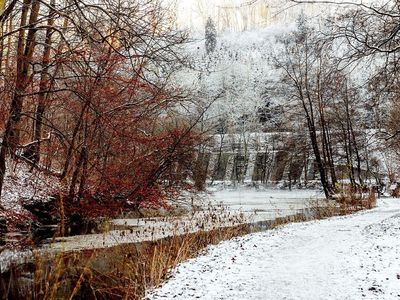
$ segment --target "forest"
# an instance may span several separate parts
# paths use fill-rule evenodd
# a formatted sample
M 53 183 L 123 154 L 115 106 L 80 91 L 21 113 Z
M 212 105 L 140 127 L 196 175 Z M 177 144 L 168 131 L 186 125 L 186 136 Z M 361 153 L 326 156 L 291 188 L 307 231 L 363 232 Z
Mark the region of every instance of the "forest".
M 89 225 L 126 230 L 130 220 L 158 223 L 152 229 L 162 224 L 164 215 L 193 220 L 198 212 L 210 212 L 209 220 L 229 224 L 206 230 L 207 226 L 197 220 L 195 227 L 187 230 L 179 225 L 163 228 L 163 232 L 184 230 L 185 235 L 195 234 L 185 259 L 195 255 L 207 245 L 252 232 L 243 214 L 233 210 L 235 196 L 229 194 L 231 187 L 252 197 L 255 190 L 299 190 L 299 195 L 311 190 L 320 192 L 319 198 L 341 211 L 322 213 L 318 205 L 318 219 L 374 207 L 379 196 L 399 197 L 400 190 L 400 0 L 362 1 L 288 0 L 281 4 L 265 0 L 225 2 L 208 7 L 203 1 L 192 1 L 190 11 L 179 10 L 176 1 L 159 0 L 0 0 L 0 274 L 2 274 L 1 251 L 29 251 L 41 245 L 34 237 L 43 227 L 50 228 L 54 239 L 72 235 L 74 225 L 85 235 Z M 142 275 L 144 282 L 131 294 L 127 293 L 91 288 L 95 299 L 137 299 L 143 295 L 147 277 Z M 228 220 L 223 221 L 205 202 L 215 190 L 228 204 Z M 170 267 L 178 264 L 182 250 L 168 248 L 177 257 L 169 257 L 152 286 L 157 286 Z M 93 299 L 79 292 L 84 277 L 80 272 L 70 299 Z M 30 294 L 32 299 L 57 299 L 58 284 L 57 288 L 43 296 Z M 158 245 L 140 254 L 153 259 L 162 246 Z M 294 216 L 302 221 L 310 217 L 299 210 Z M 263 213 L 264 209 L 252 208 L 252 214 Z M 117 226 L 114 220 L 129 220 Z M 244 195 L 244 204 L 253 205 Z M 177 244 L 186 246 L 184 238 Z M 195 30 L 192 24 L 202 24 Z
M 179 112 L 179 108 L 192 101 L 186 92 L 171 80 L 172 74 L 179 68 L 183 59 L 180 49 L 186 40 L 186 33 L 172 30 L 171 16 L 157 1 L 137 2 L 106 1 L 98 4 L 82 1 L 23 1 L 7 2 L 2 14 L 1 64 L 1 87 L 2 143 L 0 157 L 0 189 L 3 185 L 7 172 L 16 172 L 22 166 L 34 173 L 51 177 L 62 194 L 72 202 L 79 202 L 83 199 L 93 204 L 99 201 L 109 203 L 98 208 L 118 203 L 134 206 L 148 203 L 159 204 L 161 198 L 181 182 L 176 167 L 177 162 L 181 166 L 180 173 L 189 172 L 188 166 L 195 148 L 202 140 L 201 133 L 196 127 L 196 121 Z M 8 196 L 3 192 L 2 199 Z

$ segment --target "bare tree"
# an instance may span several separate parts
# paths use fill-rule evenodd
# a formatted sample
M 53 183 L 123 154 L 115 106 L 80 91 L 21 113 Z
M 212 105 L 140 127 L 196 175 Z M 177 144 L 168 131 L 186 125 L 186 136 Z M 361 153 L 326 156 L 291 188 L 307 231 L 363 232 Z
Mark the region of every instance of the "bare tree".
M 9 102 L 9 112 L 5 114 L 6 122 L 0 152 L 0 191 L 4 179 L 7 159 L 24 160 L 34 168 L 54 174 L 67 184 L 70 196 L 83 196 L 89 185 L 94 192 L 97 186 L 118 192 L 118 184 L 110 182 L 140 176 L 146 183 L 137 181 L 127 193 L 133 193 L 140 186 L 153 188 L 156 184 L 183 154 L 189 160 L 192 145 L 196 144 L 195 125 L 187 122 L 177 113 L 176 106 L 186 99 L 184 93 L 171 84 L 171 76 L 182 62 L 180 47 L 186 40 L 186 33 L 174 30 L 174 23 L 168 9 L 159 1 L 85 1 L 25 0 L 22 4 L 17 1 L 8 1 L 0 20 L 14 22 L 1 36 L 0 41 L 17 41 L 16 48 L 9 47 L 6 52 L 16 65 L 13 87 L 10 91 L 9 99 L 2 95 L 5 101 Z M 130 161 L 125 152 L 132 151 Z M 129 187 L 127 183 L 120 185 L 124 188 Z M 122 173 L 130 171 L 129 176 Z
M 275 56 L 276 65 L 283 73 L 283 78 L 284 88 L 288 89 L 287 93 L 295 107 L 299 107 L 302 111 L 309 134 L 310 142 L 318 169 L 320 178 L 326 197 L 331 197 L 334 192 L 336 177 L 334 172 L 332 172 L 333 164 L 333 160 L 329 142 L 329 133 L 325 117 L 326 98 L 325 97 L 326 89 L 325 80 L 327 79 L 323 63 L 323 48 L 315 41 L 315 32 L 308 25 L 303 15 L 298 19 L 298 27 L 293 33 L 287 36 L 282 40 L 283 48 L 282 56 Z M 328 179 L 329 171 L 331 171 L 331 180 Z

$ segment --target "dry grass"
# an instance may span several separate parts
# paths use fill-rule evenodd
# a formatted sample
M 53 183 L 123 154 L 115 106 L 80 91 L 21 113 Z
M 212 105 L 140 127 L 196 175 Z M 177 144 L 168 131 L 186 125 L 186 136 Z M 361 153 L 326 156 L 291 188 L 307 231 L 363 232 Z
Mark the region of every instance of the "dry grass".
M 341 193 L 336 201 L 327 202 L 323 199 L 323 203 L 315 202 L 302 212 L 288 217 L 278 218 L 275 219 L 272 225 L 273 228 L 289 223 L 302 222 L 318 219 L 316 220 L 337 216 L 342 216 L 351 214 L 361 210 L 374 208 L 376 206 L 377 198 L 376 194 L 373 192 L 369 192 L 363 195 L 352 193 Z
M 89 250 L 71 253 L 62 253 L 52 258 L 47 258 L 43 255 L 35 257 L 34 263 L 26 265 L 22 268 L 13 268 L 7 283 L 7 295 L 3 299 L 141 299 L 144 295 L 146 288 L 158 286 L 169 275 L 169 270 L 181 262 L 196 256 L 210 244 L 216 244 L 222 241 L 252 232 L 247 224 L 234 227 L 200 232 L 167 238 L 153 242 L 145 242 L 138 244 L 128 244 L 106 249 Z M 27 278 L 24 284 L 22 278 Z
M 376 206 L 377 197 L 375 193 L 369 190 L 367 193 L 355 192 L 351 191 L 347 191 L 340 194 L 336 202 L 339 203 L 341 210 L 345 213 L 349 213 L 360 210 L 365 209 L 370 209 Z

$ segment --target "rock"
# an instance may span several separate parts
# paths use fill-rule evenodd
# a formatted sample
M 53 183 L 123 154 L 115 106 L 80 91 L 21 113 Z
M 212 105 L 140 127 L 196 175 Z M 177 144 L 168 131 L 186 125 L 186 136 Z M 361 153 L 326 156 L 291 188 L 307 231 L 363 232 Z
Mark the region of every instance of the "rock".
M 56 213 L 57 209 L 57 201 L 54 197 L 49 201 L 45 201 L 38 199 L 33 199 L 23 201 L 23 207 L 30 212 L 36 217 L 38 222 L 45 225 L 50 225 L 57 224 L 59 221 L 58 214 Z

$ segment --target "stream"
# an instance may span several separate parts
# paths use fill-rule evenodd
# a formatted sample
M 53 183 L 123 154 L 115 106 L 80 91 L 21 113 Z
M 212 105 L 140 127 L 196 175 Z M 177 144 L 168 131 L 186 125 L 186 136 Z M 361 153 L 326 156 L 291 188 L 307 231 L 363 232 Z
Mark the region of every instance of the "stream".
M 207 231 L 224 227 L 231 227 L 243 224 L 255 224 L 274 220 L 280 217 L 295 215 L 311 207 L 318 206 L 326 206 L 326 201 L 322 200 L 323 194 L 317 190 L 295 190 L 291 191 L 275 189 L 256 190 L 243 188 L 231 190 L 210 190 L 209 196 L 203 202 L 200 208 L 191 211 L 186 215 L 178 217 L 158 217 L 152 218 L 118 219 L 110 220 L 109 229 L 102 233 L 81 234 L 64 237 L 48 238 L 36 250 L 20 251 L 3 250 L 0 254 L 0 271 L 4 271 L 13 263 L 22 263 L 32 259 L 32 251 L 50 254 L 61 252 L 82 251 L 80 250 L 107 248 L 127 244 L 139 243 L 158 240 L 172 236 L 192 233 L 202 230 Z

